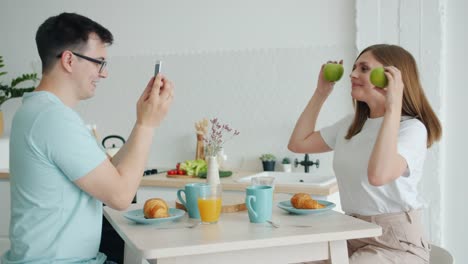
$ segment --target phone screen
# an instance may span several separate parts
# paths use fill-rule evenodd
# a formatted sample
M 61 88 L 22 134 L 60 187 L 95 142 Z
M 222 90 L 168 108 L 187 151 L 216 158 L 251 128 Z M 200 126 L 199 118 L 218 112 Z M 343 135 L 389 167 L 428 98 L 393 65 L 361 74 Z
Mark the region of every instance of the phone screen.
M 155 67 L 154 76 L 155 76 L 160 72 L 161 72 L 162 61 L 157 61 L 155 65 Z

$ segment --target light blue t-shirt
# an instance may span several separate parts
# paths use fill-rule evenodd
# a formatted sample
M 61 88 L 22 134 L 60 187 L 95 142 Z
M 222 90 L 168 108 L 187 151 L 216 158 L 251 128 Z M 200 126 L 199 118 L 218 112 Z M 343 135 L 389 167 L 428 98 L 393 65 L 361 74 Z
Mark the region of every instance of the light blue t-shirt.
M 88 174 L 106 159 L 104 151 L 76 112 L 61 102 L 58 97 L 48 92 L 33 92 L 24 95 L 23 103 L 13 118 L 10 140 L 10 162 L 11 208 L 10 234 L 11 248 L 2 258 L 3 264 L 20 263 L 102 263 L 107 259 L 103 253 L 98 253 L 102 226 L 102 203 L 77 187 L 74 181 Z

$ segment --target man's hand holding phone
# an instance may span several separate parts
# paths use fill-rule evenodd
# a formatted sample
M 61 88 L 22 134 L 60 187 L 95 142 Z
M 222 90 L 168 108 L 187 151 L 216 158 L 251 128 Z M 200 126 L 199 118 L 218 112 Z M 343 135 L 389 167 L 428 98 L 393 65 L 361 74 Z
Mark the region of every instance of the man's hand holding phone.
M 158 61 L 155 66 L 155 74 L 148 83 L 146 88 L 137 103 L 137 123 L 146 126 L 157 127 L 166 115 L 173 98 L 173 85 L 171 81 L 167 79 L 164 75 L 160 74 L 162 62 Z
M 157 61 L 155 65 L 155 68 L 154 75 L 156 78 L 157 74 L 161 72 L 162 61 Z

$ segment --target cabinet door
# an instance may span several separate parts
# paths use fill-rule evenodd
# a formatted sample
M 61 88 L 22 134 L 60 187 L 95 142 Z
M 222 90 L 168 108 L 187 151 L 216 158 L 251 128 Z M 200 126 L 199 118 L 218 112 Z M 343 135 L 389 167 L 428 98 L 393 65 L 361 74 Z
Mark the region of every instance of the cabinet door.
M 8 237 L 9 230 L 10 214 L 10 185 L 8 180 L 0 180 L 0 212 L 2 212 L 0 215 L 0 237 Z
M 137 192 L 137 203 L 144 203 L 147 199 L 154 198 L 161 198 L 168 202 L 170 202 L 169 206 L 171 207 L 175 207 L 175 202 L 177 198 L 177 193 L 178 189 L 176 188 L 153 187 L 140 187 Z
M 9 138 L 0 138 L 0 169 L 8 169 L 9 167 Z

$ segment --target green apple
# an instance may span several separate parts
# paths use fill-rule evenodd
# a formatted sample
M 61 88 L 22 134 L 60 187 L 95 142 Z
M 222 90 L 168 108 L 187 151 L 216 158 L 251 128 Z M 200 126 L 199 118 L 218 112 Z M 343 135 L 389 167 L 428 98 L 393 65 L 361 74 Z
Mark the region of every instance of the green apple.
M 377 67 L 372 70 L 370 74 L 370 82 L 377 87 L 382 88 L 386 87 L 388 83 L 388 80 L 386 76 L 385 77 L 384 68 L 382 67 Z
M 343 75 L 344 69 L 342 65 L 341 64 L 331 63 L 327 63 L 324 67 L 323 73 L 326 80 L 331 82 L 335 82 L 341 79 L 342 75 Z

